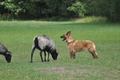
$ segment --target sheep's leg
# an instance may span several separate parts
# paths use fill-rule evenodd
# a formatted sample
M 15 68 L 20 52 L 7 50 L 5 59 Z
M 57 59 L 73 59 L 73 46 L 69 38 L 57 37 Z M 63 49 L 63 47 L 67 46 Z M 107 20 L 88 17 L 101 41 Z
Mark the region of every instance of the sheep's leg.
M 31 61 L 30 61 L 32 64 L 33 54 L 35 50 L 35 48 L 33 48 L 31 54 Z
M 42 51 L 40 51 L 41 62 L 42 61 L 43 63 Z
M 44 50 L 44 61 L 46 61 L 46 52 Z
M 49 54 L 51 53 L 48 53 L 48 57 L 47 61 L 49 61 Z

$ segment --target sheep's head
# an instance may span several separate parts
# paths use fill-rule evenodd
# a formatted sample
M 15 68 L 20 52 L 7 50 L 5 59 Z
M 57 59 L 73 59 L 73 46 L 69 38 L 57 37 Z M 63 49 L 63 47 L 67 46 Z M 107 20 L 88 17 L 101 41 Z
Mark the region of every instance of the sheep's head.
M 56 50 L 54 50 L 51 54 L 53 59 L 56 60 L 57 60 L 57 58 L 58 54 Z
M 9 63 L 11 62 L 11 56 L 12 58 L 11 52 L 7 52 L 5 56 L 6 61 Z

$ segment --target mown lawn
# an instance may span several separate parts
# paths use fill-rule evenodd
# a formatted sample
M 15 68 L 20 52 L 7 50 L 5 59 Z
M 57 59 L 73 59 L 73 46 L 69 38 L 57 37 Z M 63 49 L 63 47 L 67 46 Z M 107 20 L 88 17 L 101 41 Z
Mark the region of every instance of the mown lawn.
M 2 42 L 12 53 L 12 61 L 11 63 L 7 63 L 2 55 L 0 55 L 0 79 L 3 80 L 119 80 L 120 78 L 120 24 L 116 24 L 104 23 L 105 24 L 99 23 L 89 23 L 69 22 L 50 22 L 30 21 L 0 21 L 0 42 Z M 42 62 L 40 61 L 39 52 L 40 51 L 36 50 L 33 58 L 33 63 L 30 63 L 30 57 L 32 41 L 34 36 L 38 35 L 39 34 L 45 34 L 53 38 L 56 44 L 57 51 L 59 52 L 58 58 L 55 62 L 50 55 L 50 62 Z M 91 55 L 88 51 L 84 51 L 77 53 L 76 54 L 76 59 L 70 59 L 68 49 L 66 48 L 66 44 L 60 38 L 61 35 L 66 32 L 71 30 L 72 31 L 72 35 L 74 39 L 85 40 L 92 40 L 96 45 L 96 49 L 99 56 L 99 58 L 97 59 L 93 59 Z

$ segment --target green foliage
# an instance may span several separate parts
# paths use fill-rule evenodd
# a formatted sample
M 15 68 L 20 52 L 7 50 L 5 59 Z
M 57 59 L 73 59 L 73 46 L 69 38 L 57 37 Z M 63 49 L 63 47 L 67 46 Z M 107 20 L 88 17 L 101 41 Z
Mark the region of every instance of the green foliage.
M 110 5 L 111 3 L 110 8 L 109 12 L 111 14 L 108 16 L 106 15 L 109 20 L 110 18 L 110 21 L 115 22 L 120 22 L 120 0 L 111 0 Z
M 103 16 L 107 17 L 108 21 L 113 22 L 120 22 L 120 14 L 119 16 L 120 12 L 120 0 L 105 0 L 107 1 L 101 0 L 87 0 L 87 5 L 88 3 L 87 10 L 87 14 L 98 16 Z
M 19 1 L 18 4 L 17 3 L 16 5 L 14 0 L 6 0 L 1 2 L 0 1 L 0 5 L 4 6 L 5 9 L 9 9 L 7 10 L 10 11 L 12 14 L 17 15 L 18 15 L 19 12 L 23 11 L 22 7 L 18 6 L 24 3 L 22 2 L 24 1 Z
M 85 6 L 86 5 L 78 1 L 76 1 L 76 2 L 72 4 L 73 5 L 67 8 L 69 9 L 67 10 L 72 11 L 76 13 L 78 17 L 84 17 L 85 11 L 86 11 Z
M 83 23 L 102 23 L 102 24 L 107 22 L 107 18 L 105 17 L 101 17 L 91 16 L 87 16 L 89 17 L 79 18 L 73 19 L 72 21 Z
M 6 20 L 7 18 L 8 22 L 10 20 L 14 20 L 14 19 L 13 15 L 7 14 L 3 14 L 0 18 L 0 20 Z
M 1 17 L 2 15 L 7 13 L 8 14 L 14 16 L 14 18 L 21 19 L 33 19 L 50 18 L 54 17 L 59 18 L 57 17 L 62 18 L 60 17 L 65 18 L 81 17 L 88 16 L 99 16 L 106 17 L 108 21 L 113 22 L 120 22 L 120 0 L 89 0 L 3 0 L 1 1 L 0 2 L 0 6 L 1 12 L 0 10 Z

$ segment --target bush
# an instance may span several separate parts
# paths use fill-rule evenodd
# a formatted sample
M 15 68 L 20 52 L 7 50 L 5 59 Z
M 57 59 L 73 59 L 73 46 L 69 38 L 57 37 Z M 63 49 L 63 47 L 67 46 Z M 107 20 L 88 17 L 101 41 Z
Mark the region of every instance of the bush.
M 14 20 L 14 16 L 10 14 L 4 14 L 0 16 L 0 20 Z
M 75 12 L 78 17 L 84 17 L 85 11 L 86 13 L 85 5 L 79 1 L 75 1 L 77 2 L 73 3 L 71 7 L 68 7 L 68 10 L 71 11 Z
M 89 17 L 79 18 L 78 18 L 72 21 L 74 21 L 84 23 L 105 23 L 107 20 L 107 18 L 103 17 L 99 17 L 91 16 L 87 16 Z

